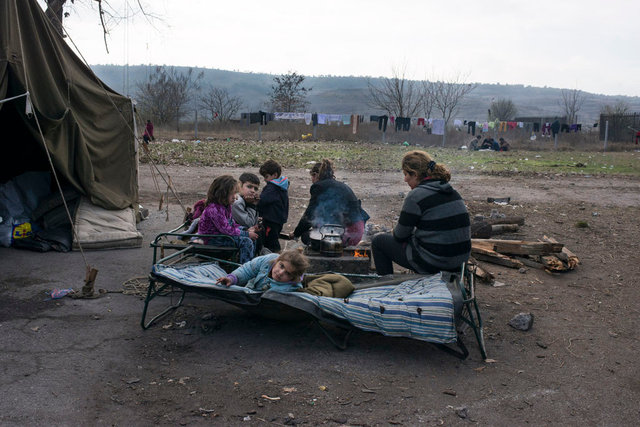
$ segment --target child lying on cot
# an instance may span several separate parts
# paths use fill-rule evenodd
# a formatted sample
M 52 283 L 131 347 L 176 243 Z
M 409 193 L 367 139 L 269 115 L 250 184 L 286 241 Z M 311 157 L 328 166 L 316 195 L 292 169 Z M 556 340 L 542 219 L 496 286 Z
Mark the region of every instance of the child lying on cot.
M 271 289 L 283 292 L 287 292 L 294 291 L 302 287 L 302 277 L 309 265 L 307 258 L 298 250 L 289 250 L 279 254 L 274 253 L 257 257 L 245 263 L 226 276 L 218 279 L 216 283 L 228 286 L 234 285 L 243 286 L 260 291 L 264 291 Z

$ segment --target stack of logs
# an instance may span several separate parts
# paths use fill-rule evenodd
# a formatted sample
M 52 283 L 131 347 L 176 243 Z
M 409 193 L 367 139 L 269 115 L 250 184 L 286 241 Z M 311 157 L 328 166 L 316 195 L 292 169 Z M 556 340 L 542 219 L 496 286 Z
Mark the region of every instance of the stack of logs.
M 544 236 L 542 241 L 505 240 L 493 239 L 472 239 L 472 256 L 477 260 L 488 262 L 514 268 L 521 268 L 525 266 L 542 269 L 551 272 L 563 272 L 575 269 L 579 262 L 578 257 L 561 243 L 552 238 Z

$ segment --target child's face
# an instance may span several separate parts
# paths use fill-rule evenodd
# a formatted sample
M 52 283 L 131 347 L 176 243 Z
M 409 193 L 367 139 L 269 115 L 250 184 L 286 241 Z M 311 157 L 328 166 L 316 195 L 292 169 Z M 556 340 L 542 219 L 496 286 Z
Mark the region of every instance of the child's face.
M 279 282 L 289 282 L 299 279 L 292 274 L 293 268 L 289 261 L 280 260 L 279 257 L 275 262 L 271 272 L 271 277 L 275 280 Z
M 249 182 L 245 182 L 241 184 L 240 193 L 245 200 L 251 200 L 255 199 L 258 193 L 259 186 L 260 185 Z
M 272 173 L 274 174 L 267 174 L 263 175 L 265 182 L 268 182 L 272 180 L 277 178 L 278 177 L 277 173 Z

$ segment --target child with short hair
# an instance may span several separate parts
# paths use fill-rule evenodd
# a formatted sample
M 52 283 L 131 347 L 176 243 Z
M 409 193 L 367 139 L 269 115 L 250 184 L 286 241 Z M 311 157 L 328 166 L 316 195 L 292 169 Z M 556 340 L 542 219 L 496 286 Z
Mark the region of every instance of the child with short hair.
M 257 204 L 259 200 L 259 196 L 258 191 L 260 183 L 260 179 L 254 173 L 245 172 L 239 176 L 240 187 L 239 196 L 232 206 L 232 215 L 234 220 L 241 226 L 248 228 L 258 225 L 258 219 Z
M 243 286 L 259 291 L 265 291 L 270 289 L 283 292 L 295 291 L 302 288 L 302 283 L 303 274 L 309 266 L 309 262 L 306 257 L 300 250 L 288 250 L 279 255 L 277 254 L 269 254 L 257 257 L 249 262 L 245 263 L 226 276 L 218 279 L 216 283 L 228 286 L 234 285 Z
M 239 262 L 244 263 L 252 259 L 254 254 L 254 241 L 258 236 L 253 227 L 243 231 L 235 222 L 232 217 L 231 206 L 235 200 L 238 187 L 237 182 L 231 175 L 223 175 L 215 178 L 209 188 L 206 201 L 206 206 L 200 217 L 197 234 L 202 235 L 230 235 L 239 247 L 240 251 Z M 194 240 L 194 242 L 224 246 L 229 246 L 229 241 L 224 238 L 202 238 Z
M 263 242 L 264 246 L 272 252 L 279 252 L 281 248 L 279 241 L 279 235 L 288 218 L 289 203 L 288 194 L 289 181 L 287 177 L 282 175 L 282 170 L 280 165 L 274 160 L 268 160 L 260 167 L 259 172 L 264 178 L 266 185 L 262 191 L 258 205 L 258 213 L 263 218 L 264 238 Z

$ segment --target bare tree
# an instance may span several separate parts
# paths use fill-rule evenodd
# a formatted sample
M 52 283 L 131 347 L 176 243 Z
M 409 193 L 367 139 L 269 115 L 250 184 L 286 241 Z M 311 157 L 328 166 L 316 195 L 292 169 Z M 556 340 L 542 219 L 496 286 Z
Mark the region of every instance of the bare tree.
M 504 121 L 513 119 L 517 113 L 517 109 L 515 105 L 511 99 L 501 98 L 491 102 L 490 107 L 489 122 L 496 119 Z
M 103 37 L 107 53 L 108 49 L 107 37 L 111 28 L 127 17 L 121 16 L 119 12 L 111 6 L 108 0 L 69 0 L 45 0 L 47 7 L 45 11 L 46 16 L 60 35 L 64 36 L 63 25 L 63 19 L 71 15 L 69 3 L 73 4 L 82 3 L 97 7 L 97 12 L 103 31 Z M 127 16 L 130 11 L 133 16 L 140 13 L 150 22 L 158 17 L 148 13 L 140 0 L 136 0 L 137 8 L 127 10 Z M 125 6 L 129 9 L 129 3 Z
M 447 80 L 441 79 L 435 79 L 426 83 L 426 90 L 431 93 L 434 101 L 434 108 L 441 116 L 445 122 L 445 131 L 443 137 L 442 146 L 444 147 L 446 143 L 446 129 L 451 118 L 458 112 L 465 97 L 478 86 L 474 83 L 465 83 L 466 76 L 459 74 Z
M 406 78 L 406 71 L 404 67 L 400 69 L 392 67 L 392 78 L 381 78 L 379 84 L 375 84 L 370 80 L 367 82 L 369 90 L 369 105 L 374 108 L 387 112 L 389 115 L 399 117 L 409 117 L 414 116 L 424 107 L 423 102 L 423 93 L 420 89 L 418 82 Z
M 290 112 L 301 112 L 305 110 L 308 105 L 306 98 L 308 92 L 312 90 L 311 88 L 306 88 L 302 86 L 305 76 L 289 70 L 289 73 L 274 77 L 274 83 L 271 88 L 270 100 L 273 111 Z
M 428 81 L 422 81 L 422 109 L 425 117 L 430 118 L 434 108 L 435 102 L 434 95 L 431 90 L 430 85 Z
M 227 121 L 237 113 L 242 108 L 243 104 L 242 99 L 236 96 L 231 96 L 226 89 L 210 86 L 208 90 L 203 94 L 200 100 L 201 108 L 207 111 L 207 118 L 211 123 L 217 120 L 222 122 Z
M 186 73 L 179 72 L 173 67 L 157 66 L 154 71 L 148 77 L 147 81 L 137 84 L 137 97 L 140 104 L 140 108 L 143 113 L 150 116 L 160 124 L 167 124 L 175 119 L 177 128 L 179 132 L 179 121 L 190 101 L 195 99 L 195 94 L 199 87 L 199 82 L 203 75 L 203 71 L 194 76 L 193 69 L 189 68 Z
M 576 89 L 571 90 L 567 89 L 561 89 L 561 98 L 559 102 L 560 106 L 563 110 L 569 124 L 573 124 L 577 122 L 577 114 L 581 109 L 586 99 L 586 94 L 580 90 Z
M 631 110 L 631 106 L 626 101 L 622 100 L 618 100 L 614 105 L 607 104 L 602 107 L 600 113 L 603 115 L 623 115 L 629 113 Z

